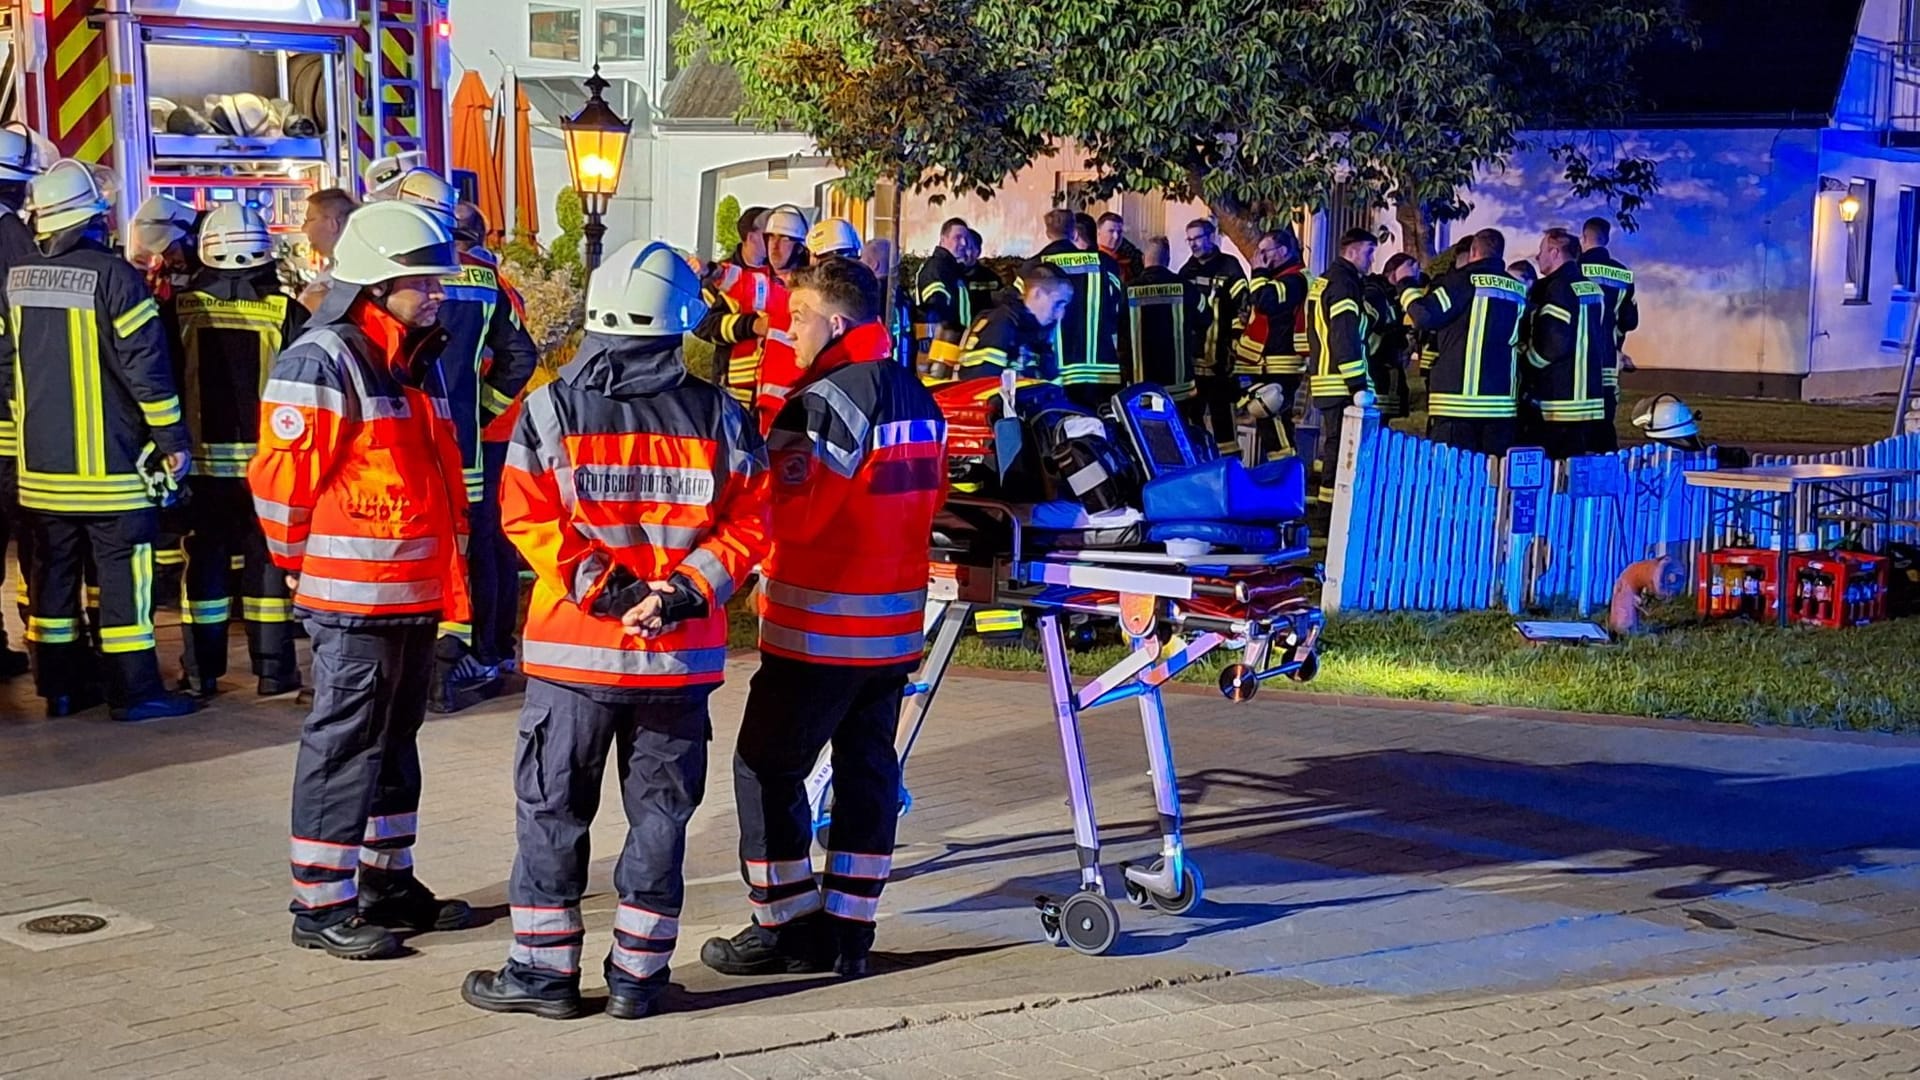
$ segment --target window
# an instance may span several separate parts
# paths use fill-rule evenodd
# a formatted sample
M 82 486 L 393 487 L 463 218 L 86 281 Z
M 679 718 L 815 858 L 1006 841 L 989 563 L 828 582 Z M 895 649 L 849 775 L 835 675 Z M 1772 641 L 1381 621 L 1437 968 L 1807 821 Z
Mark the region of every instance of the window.
M 578 63 L 583 59 L 580 44 L 582 13 L 578 6 L 549 3 L 530 3 L 528 7 L 529 33 L 528 56 L 533 59 L 564 61 Z
M 1920 187 L 1902 187 L 1900 193 L 1898 232 L 1896 239 L 1896 287 L 1901 293 L 1912 294 L 1920 290 Z
M 625 63 L 640 62 L 647 59 L 646 23 L 646 7 L 623 5 L 616 7 L 598 7 L 595 12 L 597 61 L 601 63 Z
M 1854 220 L 1843 223 L 1846 230 L 1846 276 L 1843 302 L 1852 306 L 1871 303 L 1870 282 L 1874 208 L 1874 181 L 1855 178 L 1850 183 L 1843 207 L 1850 205 Z

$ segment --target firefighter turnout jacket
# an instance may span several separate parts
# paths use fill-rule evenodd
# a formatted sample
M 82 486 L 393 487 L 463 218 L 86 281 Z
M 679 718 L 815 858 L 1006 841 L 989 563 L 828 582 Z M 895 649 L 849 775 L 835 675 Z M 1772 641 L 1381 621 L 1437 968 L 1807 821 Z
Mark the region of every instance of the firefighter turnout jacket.
M 1377 397 L 1377 406 L 1387 417 L 1405 416 L 1409 393 L 1405 372 L 1409 342 L 1409 332 L 1397 290 L 1380 274 L 1369 274 L 1364 279 L 1369 329 L 1367 341 L 1369 372 Z
M 298 578 L 295 608 L 328 625 L 350 627 L 372 622 L 464 622 L 470 618 L 465 561 L 467 506 L 460 457 L 438 357 L 447 337 L 443 328 L 411 331 L 351 286 L 336 283 L 304 334 L 278 356 L 262 394 L 259 446 L 246 475 L 274 564 Z
M 1357 267 L 1343 258 L 1336 258 L 1328 267 L 1324 276 L 1313 281 L 1308 290 L 1307 324 L 1310 367 L 1309 392 L 1317 407 L 1344 406 L 1357 393 L 1371 388 L 1368 365 L 1369 310 L 1366 303 L 1364 279 Z
M 727 602 L 765 552 L 766 454 L 747 412 L 718 387 L 686 374 L 679 338 L 623 337 L 588 333 L 579 355 L 556 379 L 528 395 L 509 450 L 501 494 L 503 528 L 536 576 L 523 637 L 523 668 L 528 675 L 578 687 L 597 699 L 616 703 L 708 691 L 722 681 L 727 649 Z M 666 631 L 651 638 L 625 633 L 620 617 L 648 596 L 647 582 L 670 581 Z
M 750 404 L 755 390 L 757 354 L 761 343 L 753 328 L 758 317 L 767 311 L 775 291 L 783 288 L 768 265 L 748 266 L 736 251 L 734 255 L 713 270 L 702 290 L 709 311 L 692 333 L 697 337 L 716 345 L 714 379 L 742 404 Z
M 1112 258 L 1098 251 L 1083 251 L 1064 238 L 1048 244 L 1035 257 L 1063 271 L 1073 284 L 1073 299 L 1066 313 L 1051 331 L 1058 359 L 1058 382 L 1065 387 L 1080 385 L 1120 385 L 1119 337 L 1124 318 L 1126 299 L 1119 266 Z
M 1125 378 L 1128 384 L 1144 382 L 1160 385 L 1175 401 L 1185 401 L 1193 395 L 1194 362 L 1205 341 L 1207 313 L 1205 293 L 1197 286 L 1163 266 L 1144 267 L 1127 287 L 1130 370 Z
M 1611 256 L 1607 248 L 1602 246 L 1585 250 L 1580 257 L 1580 265 L 1585 277 L 1606 290 L 1607 301 L 1603 310 L 1604 327 L 1600 332 L 1613 343 L 1613 355 L 1603 375 L 1609 395 L 1617 397 L 1619 374 L 1618 355 L 1624 351 L 1625 336 L 1638 328 L 1639 318 L 1633 271 Z
M 1239 306 L 1247 328 L 1234 343 L 1236 374 L 1251 376 L 1301 375 L 1307 372 L 1308 335 L 1306 324 L 1307 295 L 1313 278 L 1297 259 L 1277 268 L 1256 268 L 1239 288 Z
M 441 361 L 462 461 L 463 475 L 469 500 L 479 500 L 483 486 L 482 444 L 488 423 L 511 409 L 538 366 L 538 351 L 525 327 L 518 298 L 503 280 L 493 260 L 472 251 L 460 253 L 461 273 L 443 280 L 446 297 L 440 309 L 439 323 L 449 336 Z
M 1578 422 L 1605 419 L 1607 387 L 1604 378 L 1614 355 L 1613 342 L 1605 332 L 1607 299 L 1604 287 L 1584 276 L 1581 265 L 1569 262 L 1536 283 L 1528 309 L 1526 345 L 1531 374 L 1526 382 L 1545 422 Z
M 17 211 L 0 209 L 0 287 L 3 287 L 7 270 L 29 257 L 36 256 L 39 251 L 31 230 Z M 11 459 L 17 457 L 18 435 L 12 411 L 12 393 L 0 392 L 0 459 Z M 0 378 L 11 377 L 12 362 L 9 357 L 0 360 Z M 0 333 L 0 341 L 7 337 Z M 0 514 L 6 509 L 0 505 Z
M 977 319 L 992 310 L 998 303 L 1000 294 L 1007 288 L 1006 283 L 990 266 L 977 262 L 966 270 L 965 291 L 968 298 L 964 311 L 967 315 L 965 326 L 970 328 Z
M 1228 376 L 1235 370 L 1233 329 L 1239 319 L 1239 293 L 1246 274 L 1239 260 L 1223 251 L 1216 251 L 1211 257 L 1191 257 L 1179 270 L 1180 276 L 1198 286 L 1206 297 L 1209 320 L 1195 374 L 1205 376 Z
M 306 309 L 278 289 L 277 274 L 268 269 L 225 270 L 207 268 L 169 303 L 180 346 L 177 358 L 184 414 L 193 445 L 193 475 L 243 479 L 257 448 L 262 392 L 276 356 L 300 334 L 310 318 Z
M 825 348 L 809 369 L 805 381 L 777 419 L 767 442 L 773 480 L 769 519 L 771 551 L 763 565 L 760 644 L 767 654 L 829 665 L 872 666 L 917 664 L 924 649 L 923 618 L 929 564 L 927 538 L 947 489 L 946 423 L 931 395 L 908 369 L 891 362 L 891 340 L 878 322 L 859 325 Z
M 927 361 L 950 364 L 956 363 L 959 343 L 973 321 L 973 296 L 967 280 L 968 271 L 950 251 L 937 245 L 920 266 L 912 296 L 917 346 Z
M 989 314 L 973 323 L 961 344 L 958 378 L 965 379 L 999 375 L 999 369 L 1011 367 L 1019 377 L 1058 382 L 1058 373 L 1053 332 L 1040 324 L 1018 292 L 1008 292 Z
M 1435 333 L 1437 353 L 1428 376 L 1430 416 L 1464 419 L 1495 419 L 1516 417 L 1517 357 L 1526 305 L 1526 286 L 1509 275 L 1498 259 L 1485 259 L 1455 268 L 1437 281 L 1428 295 L 1412 301 L 1409 312 L 1414 328 Z
M 4 286 L 6 337 L 12 355 L 0 367 L 0 396 L 9 399 L 17 430 L 19 502 L 26 509 L 58 514 L 107 515 L 153 508 L 139 464 L 149 446 L 162 455 L 190 450 L 160 310 L 138 271 L 80 228 L 58 234 L 8 268 Z

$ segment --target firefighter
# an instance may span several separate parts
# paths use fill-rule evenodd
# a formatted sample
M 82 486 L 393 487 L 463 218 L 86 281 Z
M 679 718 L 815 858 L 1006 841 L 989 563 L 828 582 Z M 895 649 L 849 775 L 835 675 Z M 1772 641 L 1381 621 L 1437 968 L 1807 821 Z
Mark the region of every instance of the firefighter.
M 943 222 L 938 245 L 921 264 L 913 294 L 917 362 L 922 371 L 937 380 L 950 379 L 957 361 L 960 342 L 973 320 L 972 308 L 973 297 L 967 286 L 967 269 L 962 258 L 969 241 L 970 228 L 963 219 L 955 217 Z
M 1161 386 L 1175 402 L 1186 402 L 1193 394 L 1193 362 L 1206 337 L 1206 297 L 1197 286 L 1170 270 L 1170 244 L 1165 236 L 1151 237 L 1141 255 L 1142 268 L 1127 287 L 1131 357 L 1135 360 L 1125 379 L 1129 384 L 1147 382 Z
M 1116 391 L 1121 383 L 1119 336 L 1124 317 L 1125 295 L 1117 262 L 1094 249 L 1090 216 L 1085 250 L 1076 243 L 1076 214 L 1059 208 L 1046 214 L 1043 225 L 1050 242 L 1036 256 L 1039 262 L 1062 271 L 1073 285 L 1073 300 L 1064 316 L 1053 325 L 1058 381 L 1075 404 L 1092 410 Z
M 1376 404 L 1384 418 L 1404 419 L 1409 414 L 1411 391 L 1406 373 L 1410 340 L 1402 299 L 1417 283 L 1420 263 L 1413 255 L 1400 251 L 1388 259 L 1381 273 L 1368 275 L 1365 282 L 1367 303 L 1369 307 L 1369 373 L 1377 395 Z
M 1057 380 L 1055 329 L 1074 303 L 1076 295 L 1074 280 L 1050 263 L 1032 262 L 1022 269 L 1018 289 L 1004 292 L 997 307 L 973 324 L 961 345 L 959 377 L 963 379 L 998 376 L 1000 369 L 1011 367 L 1020 377 L 1051 381 Z
M 784 288 L 776 293 L 768 314 L 769 326 L 757 364 L 757 383 L 753 411 L 758 431 L 764 437 L 804 372 L 798 362 L 791 335 L 790 293 Z M 863 243 L 852 223 L 843 218 L 824 218 L 809 230 L 805 243 L 808 259 L 813 262 L 832 257 L 861 259 Z M 876 279 L 884 280 L 879 271 L 875 271 Z
M 1312 279 L 1303 265 L 1299 242 L 1290 231 L 1276 230 L 1262 234 L 1256 246 L 1256 266 L 1244 280 L 1235 284 L 1237 305 L 1249 328 L 1234 340 L 1235 370 L 1239 381 L 1255 392 L 1262 385 L 1271 383 L 1280 387 L 1279 422 L 1288 447 L 1294 443 L 1295 431 L 1292 415 L 1306 369 L 1306 298 Z
M 476 208 L 469 215 L 458 271 L 444 282 L 445 299 L 439 307 L 439 323 L 449 336 L 440 360 L 460 452 L 470 516 L 469 589 L 474 619 L 443 621 L 435 651 L 435 680 L 429 703 L 434 712 L 455 712 L 500 695 L 505 689 L 502 664 L 513 659 L 513 624 L 519 611 L 517 570 L 510 586 L 496 569 L 510 562 L 498 519 L 499 487 L 506 446 L 484 443 L 484 429 L 493 418 L 510 409 L 539 365 L 538 351 L 523 323 L 517 303 L 492 260 L 471 250 L 484 241 L 485 225 Z M 391 197 L 427 208 L 461 242 L 457 193 L 441 175 L 421 167 L 406 174 L 391 188 Z
M 1239 260 L 1220 249 L 1216 225 L 1209 218 L 1190 220 L 1185 231 L 1191 255 L 1178 273 L 1199 287 L 1208 299 L 1208 329 L 1196 370 L 1197 395 L 1191 405 L 1189 420 L 1197 426 L 1204 418 L 1220 450 L 1227 455 L 1238 454 L 1237 429 L 1233 409 L 1240 390 L 1236 379 L 1233 328 L 1239 319 L 1237 291 L 1246 274 Z
M 852 260 L 830 259 L 796 277 L 793 304 L 795 346 L 807 376 L 781 413 L 767 442 L 773 483 L 768 522 L 771 541 L 761 593 L 761 666 L 752 680 L 734 762 L 734 787 L 741 828 L 740 851 L 754 913 L 753 923 L 731 939 L 713 938 L 702 947 L 702 962 L 726 975 L 833 969 L 850 978 L 865 974 L 880 892 L 889 875 L 899 808 L 900 772 L 894 742 L 904 688 L 924 649 L 922 621 L 928 574 L 927 537 L 946 490 L 945 422 L 931 395 L 907 368 L 890 362 L 890 343 L 881 322 L 881 286 L 869 269 Z M 816 885 L 809 855 L 813 837 L 804 782 L 826 746 L 834 746 L 834 816 L 829 830 L 824 881 Z
M 1120 268 L 1123 285 L 1132 283 L 1145 267 L 1143 251 L 1125 237 L 1125 223 L 1122 215 L 1106 211 L 1096 221 L 1097 245 L 1100 251 L 1113 259 Z
M 1337 255 L 1322 277 L 1313 282 L 1308 293 L 1308 322 L 1310 375 L 1309 392 L 1322 420 L 1316 456 L 1320 471 L 1318 501 L 1329 506 L 1332 502 L 1346 410 L 1356 394 L 1373 390 L 1368 367 L 1367 340 L 1371 329 L 1363 279 L 1370 271 L 1378 241 L 1370 231 L 1355 228 L 1342 234 Z
M 1606 289 L 1609 301 L 1602 316 L 1607 321 L 1600 332 L 1613 341 L 1613 361 L 1605 370 L 1603 376 L 1606 387 L 1606 419 L 1612 424 L 1617 414 L 1619 395 L 1619 377 L 1621 368 L 1628 365 L 1625 349 L 1626 336 L 1639 327 L 1639 317 L 1633 272 L 1610 255 L 1611 223 L 1604 217 L 1592 217 L 1585 222 L 1582 230 L 1580 263 L 1586 278 Z
M 1504 235 L 1495 229 L 1484 229 L 1471 236 L 1467 260 L 1440 277 L 1427 295 L 1411 302 L 1409 312 L 1413 328 L 1434 333 L 1437 355 L 1428 374 L 1428 435 L 1432 439 L 1463 450 L 1503 456 L 1515 443 L 1517 422 L 1516 377 L 1526 293 L 1522 283 L 1506 274 Z
M 503 969 L 470 973 L 461 994 L 478 1009 L 566 1018 L 580 1015 L 581 901 L 589 882 L 589 826 L 596 815 L 609 751 L 616 747 L 629 831 L 613 875 L 620 896 L 605 971 L 611 1017 L 644 1017 L 666 985 L 684 894 L 686 827 L 705 791 L 710 693 L 722 683 L 727 647 L 727 601 L 766 549 L 766 453 L 747 413 L 722 390 L 687 374 L 680 341 L 705 312 L 698 278 L 671 247 L 635 241 L 614 254 L 590 279 L 585 340 L 559 378 L 529 395 L 516 431 L 502 496 L 506 526 L 537 575 L 525 630 L 528 686 L 515 773 L 518 851 L 508 888 L 515 939 Z
M 1571 235 L 1560 233 L 1543 236 L 1537 258 L 1543 276 L 1532 291 L 1527 307 L 1525 336 L 1531 398 L 1539 412 L 1539 423 L 1528 437 L 1556 460 L 1592 453 L 1608 453 L 1616 449 L 1613 426 L 1606 420 L 1604 375 L 1612 355 L 1613 341 L 1605 335 L 1606 289 L 1584 276 L 1579 245 Z
M 414 874 L 412 850 L 422 783 L 416 736 L 426 713 L 438 623 L 466 620 L 466 489 L 439 356 L 447 335 L 436 323 L 446 278 L 460 271 L 452 238 L 442 220 L 412 202 L 372 202 L 351 216 L 336 248 L 333 287 L 305 333 L 276 359 L 262 397 L 259 447 L 246 476 L 273 560 L 285 572 L 312 642 L 315 699 L 301 735 L 292 796 L 293 944 L 353 960 L 391 956 L 399 947 L 390 927 L 423 931 L 463 927 L 471 914 L 464 902 L 438 899 Z
M 192 499 L 185 506 L 187 560 L 182 608 L 184 689 L 204 699 L 213 696 L 227 668 L 229 623 L 234 613 L 230 590 L 232 557 L 242 558 L 240 608 L 259 696 L 293 693 L 301 688 L 294 643 L 293 607 L 284 576 L 269 558 L 265 537 L 254 519 L 245 476 L 257 447 L 261 392 L 275 357 L 298 337 L 309 319 L 306 310 L 278 289 L 270 234 L 257 209 L 229 201 L 208 213 L 198 233 L 199 256 L 206 266 L 170 304 L 178 334 L 183 410 L 193 441 Z
M 32 138 L 25 130 L 12 126 L 0 128 L 0 284 L 12 266 L 38 253 L 31 228 L 26 224 L 21 210 L 27 199 L 27 183 L 39 172 Z M 31 531 L 18 504 L 17 435 L 9 394 L 0 393 L 0 582 L 4 582 L 7 544 L 11 538 L 22 581 L 15 594 L 23 613 L 29 594 L 24 582 L 31 575 L 32 553 Z M 29 655 L 11 648 L 4 626 L 4 619 L 0 619 L 0 679 L 12 679 L 30 671 Z M 0 359 L 0 364 L 11 364 L 11 359 Z
M 172 298 L 185 289 L 202 266 L 196 249 L 200 213 L 170 196 L 156 194 L 146 199 L 136 210 L 125 255 L 145 276 L 146 284 L 160 306 L 169 344 L 179 341 L 179 329 L 173 318 Z M 186 559 L 183 538 L 184 527 L 177 512 L 162 512 L 154 548 L 156 606 L 171 609 L 180 597 Z M 175 383 L 180 386 L 182 373 L 175 355 Z
M 750 406 L 756 389 L 758 355 L 771 323 L 768 313 L 785 287 L 780 278 L 803 263 L 807 222 L 795 207 L 782 206 L 761 215 L 752 231 L 763 235 L 767 263 L 756 268 L 729 261 L 708 283 L 706 297 L 711 307 L 694 334 L 723 349 L 716 357 L 718 375 L 724 386 L 741 404 Z
M 37 645 L 37 684 L 49 717 L 72 715 L 97 701 L 81 614 L 82 583 L 89 556 L 98 576 L 105 696 L 115 720 L 137 722 L 188 714 L 195 703 L 165 691 L 158 668 L 152 614 L 157 505 L 187 475 L 191 451 L 158 307 L 137 270 L 107 250 L 109 201 L 89 167 L 71 160 L 59 162 L 30 181 L 28 204 L 39 245 L 8 268 L 4 298 L 11 358 L 0 365 L 0 397 L 10 398 L 16 422 L 19 500 L 34 533 L 27 637 Z
M 971 327 L 973 319 L 993 309 L 998 303 L 999 294 L 1005 290 L 1006 282 L 990 267 L 981 261 L 983 250 L 983 236 L 976 230 L 969 228 L 966 232 L 966 244 L 961 260 L 965 270 L 966 292 L 969 298 L 966 310 L 970 316 L 966 326 Z

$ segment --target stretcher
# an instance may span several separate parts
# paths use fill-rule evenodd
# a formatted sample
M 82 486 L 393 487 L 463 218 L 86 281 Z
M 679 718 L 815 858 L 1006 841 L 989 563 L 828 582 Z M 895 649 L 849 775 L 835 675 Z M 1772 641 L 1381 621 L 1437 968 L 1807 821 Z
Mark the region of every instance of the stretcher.
M 1181 804 L 1161 686 L 1219 649 L 1238 650 L 1239 660 L 1221 671 L 1219 689 L 1232 701 L 1246 701 L 1270 678 L 1312 679 L 1318 670 L 1317 649 L 1324 624 L 1303 525 L 1291 524 L 1272 530 L 1278 541 L 1265 551 L 1176 555 L 1145 545 L 1121 548 L 1088 547 L 1077 534 L 1036 529 L 1031 507 L 956 494 L 934 539 L 926 621 L 929 646 L 924 664 L 908 688 L 898 747 L 904 767 L 929 715 L 960 638 L 975 609 L 1017 609 L 1035 615 L 1064 763 L 1079 871 L 1078 888 L 1068 896 L 1036 898 L 1040 927 L 1048 940 L 1090 955 L 1106 953 L 1118 939 L 1120 914 L 1107 893 L 1079 717 L 1086 711 L 1133 700 L 1141 716 L 1161 835 L 1160 855 L 1147 866 L 1120 864 L 1125 898 L 1140 908 L 1175 915 L 1189 913 L 1204 898 L 1204 878 L 1183 845 Z M 1069 662 L 1066 624 L 1081 619 L 1116 620 L 1130 651 L 1103 674 L 1076 686 Z M 818 829 L 830 819 L 831 767 L 825 757 L 807 784 Z M 912 805 L 903 781 L 902 813 Z

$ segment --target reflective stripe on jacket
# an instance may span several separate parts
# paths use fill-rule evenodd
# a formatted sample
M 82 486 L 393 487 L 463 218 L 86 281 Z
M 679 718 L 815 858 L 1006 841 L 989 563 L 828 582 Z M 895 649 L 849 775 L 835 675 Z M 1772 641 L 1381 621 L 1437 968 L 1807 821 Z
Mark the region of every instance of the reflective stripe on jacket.
M 524 636 L 524 669 L 529 675 L 563 683 L 634 690 L 671 690 L 719 684 L 723 677 L 728 634 L 726 603 L 766 550 L 766 462 L 764 446 L 744 410 L 721 389 L 686 374 L 676 338 L 665 342 L 588 334 L 579 357 L 556 378 L 527 396 L 500 485 L 503 528 L 536 576 Z M 618 611 L 595 616 L 592 605 L 623 569 L 641 582 L 676 580 L 699 591 L 706 613 L 677 622 L 653 639 L 625 633 Z
M 930 527 L 947 488 L 946 423 L 932 397 L 908 369 L 890 362 L 892 342 L 880 323 L 857 326 L 824 350 L 776 421 L 768 443 L 773 483 L 769 522 L 772 542 L 761 597 L 761 649 L 767 653 L 826 664 L 872 666 L 917 662 L 922 652 Z
M 523 323 L 520 306 L 489 257 L 469 251 L 460 255 L 462 273 L 442 280 L 446 294 L 438 321 L 449 337 L 441 361 L 469 499 L 479 499 L 483 480 L 481 445 L 486 427 L 494 418 L 511 409 L 538 366 L 538 352 Z
M 256 450 L 260 418 L 260 395 L 275 358 L 305 327 L 309 314 L 258 270 L 232 271 L 208 269 L 197 276 L 192 286 L 176 295 L 170 304 L 179 339 L 180 383 L 186 422 L 193 439 L 193 474 L 210 477 L 242 478 Z
M 299 579 L 294 605 L 310 613 L 368 619 L 442 617 L 452 622 L 470 619 L 464 560 L 467 507 L 460 460 L 436 356 L 444 331 L 409 332 L 354 289 L 338 288 L 330 294 L 306 332 L 277 358 L 262 396 L 258 450 L 246 474 L 273 562 Z M 402 380 L 395 371 L 422 371 L 418 387 Z
M 1517 357 L 1526 305 L 1526 286 L 1508 275 L 1498 259 L 1489 259 L 1460 266 L 1441 277 L 1427 295 L 1411 302 L 1408 311 L 1415 329 L 1434 332 L 1439 350 L 1428 374 L 1430 415 L 1466 419 L 1507 418 L 1516 416 Z
M 785 290 L 768 266 L 748 267 L 736 256 L 720 265 L 702 289 L 709 310 L 693 334 L 717 346 L 713 379 L 742 404 L 750 404 L 755 390 L 755 366 L 760 343 L 753 329 L 757 317 L 767 311 L 776 290 Z
M 1532 396 L 1538 404 L 1543 419 L 1550 422 L 1578 422 L 1604 419 L 1607 389 L 1604 374 L 1612 365 L 1613 341 L 1606 331 L 1607 297 L 1601 285 L 1585 279 L 1578 264 L 1567 263 L 1535 285 L 1528 321 L 1527 348 Z

